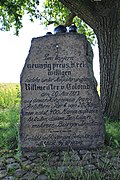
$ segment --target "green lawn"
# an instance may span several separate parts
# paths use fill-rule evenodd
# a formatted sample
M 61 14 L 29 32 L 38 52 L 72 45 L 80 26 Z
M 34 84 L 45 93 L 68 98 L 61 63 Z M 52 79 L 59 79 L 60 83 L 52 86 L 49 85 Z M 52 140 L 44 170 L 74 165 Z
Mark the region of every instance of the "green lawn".
M 7 84 L 0 84 L 0 149 L 16 149 L 18 146 L 18 131 L 19 123 L 20 117 L 19 119 L 20 109 L 20 88 L 19 84 L 13 84 L 9 83 Z

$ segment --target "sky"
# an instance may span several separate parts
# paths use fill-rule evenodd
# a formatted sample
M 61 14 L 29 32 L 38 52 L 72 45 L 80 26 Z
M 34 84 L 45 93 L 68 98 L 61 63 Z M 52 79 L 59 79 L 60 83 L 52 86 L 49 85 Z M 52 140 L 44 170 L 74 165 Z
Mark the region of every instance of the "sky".
M 39 37 L 45 35 L 47 31 L 49 31 L 53 32 L 54 29 L 53 26 L 48 26 L 50 27 L 46 28 L 42 25 L 40 25 L 40 23 L 37 19 L 34 23 L 30 22 L 27 16 L 24 16 L 23 21 L 23 28 L 20 30 L 19 37 L 13 35 L 13 31 L 7 32 L 0 32 L 0 83 L 12 82 L 13 83 L 19 83 L 20 81 L 20 74 L 24 65 L 31 43 L 32 38 L 35 37 Z M 93 64 L 94 74 L 99 84 L 99 61 L 98 48 L 96 44 L 93 48 L 94 53 L 94 57 Z

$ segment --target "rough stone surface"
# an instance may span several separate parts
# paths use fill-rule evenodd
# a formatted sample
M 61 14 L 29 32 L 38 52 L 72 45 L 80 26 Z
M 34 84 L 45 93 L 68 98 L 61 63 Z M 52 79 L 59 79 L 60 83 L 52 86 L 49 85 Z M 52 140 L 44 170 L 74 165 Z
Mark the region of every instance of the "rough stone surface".
M 12 158 L 8 158 L 6 161 L 6 163 L 14 163 L 15 161 L 16 160 Z
M 11 163 L 7 165 L 7 170 L 9 171 L 10 170 L 14 170 L 20 168 L 20 164 L 18 163 L 12 163 L 11 165 Z
M 31 47 L 22 72 L 21 75 L 21 91 L 22 95 L 21 106 L 21 118 L 20 137 L 21 147 L 23 151 L 27 151 L 49 149 L 53 150 L 70 148 L 77 149 L 93 149 L 102 146 L 104 142 L 104 124 L 98 96 L 94 80 L 93 69 L 89 66 L 92 66 L 92 61 L 88 43 L 84 35 L 67 33 L 65 34 L 59 34 L 35 38 L 32 40 Z
M 26 171 L 21 169 L 17 169 L 14 173 L 14 176 L 18 178 L 23 176 L 26 172 Z
M 7 175 L 7 171 L 5 170 L 0 170 L 0 178 L 2 178 L 6 176 Z
M 4 180 L 15 180 L 15 177 L 11 176 L 6 176 L 6 177 L 2 179 Z
M 29 172 L 25 174 L 21 179 L 21 180 L 25 179 L 28 180 L 32 180 L 36 178 L 38 176 L 36 174 L 32 172 Z
M 90 165 L 86 165 L 84 168 L 90 171 L 95 170 L 97 168 L 92 164 L 88 164 Z
M 4 166 L 4 161 L 1 157 L 0 160 L 0 167 Z
M 30 165 L 31 163 L 31 161 L 29 160 L 27 160 L 22 163 L 23 166 Z
M 59 179 L 79 179 L 81 176 L 81 179 L 86 179 L 89 175 L 89 179 L 93 179 L 97 176 L 92 176 L 92 172 L 98 175 L 99 179 L 120 180 L 120 150 L 115 150 L 117 151 L 113 153 L 111 149 L 110 149 L 109 153 L 104 151 L 84 151 L 83 155 L 81 155 L 79 150 L 77 151 L 65 151 L 44 153 L 42 152 L 36 153 L 35 157 L 38 159 L 38 162 L 35 163 L 34 160 L 31 160 L 31 164 L 29 164 L 29 161 L 26 162 L 26 166 L 23 165 L 25 161 L 21 161 L 27 156 L 23 157 L 23 155 L 19 157 L 19 167 L 21 168 L 8 170 L 8 165 L 12 165 L 8 159 L 9 158 L 5 155 L 1 156 L 1 161 L 7 161 L 11 164 L 5 164 L 4 166 L 5 170 L 0 170 L 0 179 L 3 180 L 45 180 L 50 179 L 54 180 Z M 18 159 L 16 160 L 15 158 L 15 162 L 12 164 L 18 163 Z M 17 154 L 13 154 L 13 159 L 15 155 Z M 39 160 L 40 156 L 41 157 L 43 158 Z M 83 158 L 86 156 L 88 158 Z M 29 160 L 30 156 L 29 156 L 28 160 Z M 68 177 L 65 176 L 67 175 Z
M 39 175 L 38 178 L 38 180 L 48 180 L 48 177 L 45 175 Z

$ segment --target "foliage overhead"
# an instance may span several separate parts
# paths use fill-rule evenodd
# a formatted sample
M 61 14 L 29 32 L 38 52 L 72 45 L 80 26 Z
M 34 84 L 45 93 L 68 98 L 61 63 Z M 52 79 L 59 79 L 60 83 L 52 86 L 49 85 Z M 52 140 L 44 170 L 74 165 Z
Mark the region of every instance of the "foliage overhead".
M 22 27 L 22 18 L 25 13 L 28 13 L 31 21 L 33 21 L 33 18 L 39 18 L 39 12 L 37 8 L 38 4 L 39 6 L 39 1 L 33 0 L 1 0 L 0 3 L 0 30 L 4 31 L 8 31 L 13 27 L 14 27 L 16 31 L 16 35 L 18 35 L 20 27 L 21 29 Z
M 40 19 L 41 22 L 47 26 L 48 25 L 53 23 L 55 25 L 61 24 L 65 24 L 65 23 L 69 16 L 71 12 L 61 3 L 60 4 L 59 0 L 46 0 L 43 4 L 43 10 L 41 13 L 41 7 L 40 0 L 1 0 L 0 3 L 0 30 L 4 31 L 8 31 L 13 27 L 14 27 L 16 31 L 15 34 L 18 35 L 19 33 L 19 31 L 22 27 L 22 19 L 24 14 L 27 13 L 29 16 L 30 21 L 34 21 L 34 18 L 39 19 Z M 88 40 L 92 43 L 95 37 L 93 31 L 80 19 L 76 16 L 73 20 L 73 22 L 78 28 L 78 32 L 81 33 L 85 34 L 88 38 Z
M 54 23 L 52 24 L 56 25 L 60 24 L 65 25 L 68 20 L 69 22 L 70 15 L 72 14 L 69 9 L 68 9 L 60 2 L 58 1 L 60 0 L 46 0 L 44 4 L 43 2 L 44 11 L 41 13 L 42 17 L 44 17 L 43 21 L 45 25 L 48 25 Z M 81 33 L 87 36 L 88 40 L 92 43 L 94 42 L 95 36 L 95 35 L 92 29 L 85 23 L 79 18 L 76 15 L 73 19 L 72 24 L 75 24 L 76 25 L 78 29 L 78 33 Z

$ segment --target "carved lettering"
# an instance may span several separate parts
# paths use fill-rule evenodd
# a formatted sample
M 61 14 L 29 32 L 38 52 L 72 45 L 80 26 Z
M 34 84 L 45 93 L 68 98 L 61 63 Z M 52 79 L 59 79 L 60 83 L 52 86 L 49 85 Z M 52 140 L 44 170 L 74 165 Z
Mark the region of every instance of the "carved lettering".
M 84 36 L 76 34 L 67 33 L 63 36 L 62 34 L 42 37 L 36 38 L 32 40 L 32 45 L 30 49 L 29 54 L 23 69 L 21 76 L 21 92 L 22 96 L 21 101 L 21 121 L 20 134 L 21 146 L 22 150 L 32 148 L 34 149 L 47 148 L 55 149 L 60 148 L 60 149 L 69 147 L 74 148 L 80 148 L 84 149 L 89 148 L 94 148 L 99 146 L 103 144 L 104 140 L 104 127 L 98 94 L 95 88 L 96 88 L 91 77 L 92 71 L 90 72 L 89 66 L 88 59 L 87 41 Z

